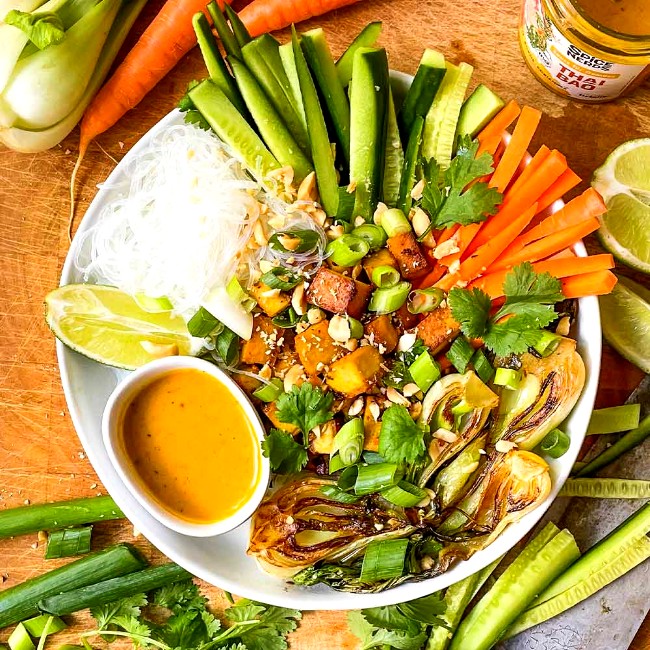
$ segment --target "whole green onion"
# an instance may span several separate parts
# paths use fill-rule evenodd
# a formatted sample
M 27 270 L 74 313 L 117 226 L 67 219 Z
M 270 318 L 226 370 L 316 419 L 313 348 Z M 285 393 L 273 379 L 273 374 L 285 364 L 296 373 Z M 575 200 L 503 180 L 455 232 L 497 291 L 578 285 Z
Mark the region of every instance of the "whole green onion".
M 394 539 L 392 540 L 380 540 L 372 541 L 368 546 L 364 556 L 360 578 L 362 582 L 366 582 L 370 583 L 398 577 L 402 575 L 404 568 L 404 563 L 408 546 L 408 539 Z
M 371 251 L 373 251 L 381 248 L 385 245 L 387 238 L 386 233 L 383 228 L 374 224 L 365 224 L 353 229 L 351 235 L 364 239 L 367 243 Z
M 412 232 L 412 226 L 402 211 L 396 208 L 393 208 L 380 213 L 380 221 L 379 225 L 384 229 L 389 238 L 404 233 Z
M 353 418 L 343 425 L 334 438 L 333 453 L 338 452 L 340 459 L 344 466 L 348 466 L 352 465 L 358 461 L 363 450 L 364 438 L 364 428 L 362 418 Z
M 371 279 L 374 285 L 381 289 L 386 289 L 396 285 L 401 281 L 401 276 L 398 270 L 392 266 L 382 265 L 373 269 Z
M 418 314 L 430 312 L 438 308 L 445 296 L 444 292 L 440 289 L 435 287 L 415 290 L 409 294 L 407 306 L 408 311 L 413 314 Z
M 440 367 L 432 357 L 429 352 L 425 350 L 418 356 L 408 369 L 413 380 L 422 392 L 427 392 L 430 387 L 441 377 L 441 371 Z
M 85 554 L 90 551 L 91 545 L 92 526 L 85 526 L 87 527 L 71 528 L 51 532 L 48 536 L 47 545 L 45 555 L 45 559 L 54 559 L 68 557 Z
M 550 356 L 558 347 L 562 339 L 562 337 L 547 330 L 542 330 L 539 340 L 533 345 L 533 348 L 540 356 L 545 357 Z
M 354 491 L 356 495 L 364 495 L 379 492 L 398 483 L 403 475 L 403 471 L 397 464 L 391 463 L 382 463 L 371 465 L 363 465 L 358 467 L 358 471 L 354 487 Z
M 558 429 L 554 429 L 545 436 L 540 445 L 541 450 L 553 458 L 559 458 L 570 448 L 570 437 L 562 431 Z
M 343 267 L 351 267 L 355 265 L 368 254 L 370 248 L 366 240 L 351 234 L 344 235 L 329 243 L 325 253 L 329 255 L 329 259 L 333 264 Z
M 411 283 L 404 281 L 388 288 L 378 288 L 373 292 L 368 306 L 368 310 L 382 314 L 391 313 L 398 310 L 406 301 L 411 288 Z
M 405 507 L 413 507 L 420 503 L 424 498 L 428 496 L 427 492 L 419 487 L 403 480 L 397 484 L 385 489 L 381 493 L 382 497 L 391 503 L 398 506 Z

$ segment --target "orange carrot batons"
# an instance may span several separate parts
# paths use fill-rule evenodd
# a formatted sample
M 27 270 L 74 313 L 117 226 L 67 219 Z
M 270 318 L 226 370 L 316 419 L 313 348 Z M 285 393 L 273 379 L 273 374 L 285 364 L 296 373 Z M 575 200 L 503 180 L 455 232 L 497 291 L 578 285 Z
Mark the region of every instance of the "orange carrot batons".
M 496 136 L 500 139 L 504 132 L 521 113 L 521 109 L 516 101 L 511 100 L 485 127 L 478 135 L 478 139 L 481 144 L 485 141 Z
M 617 277 L 610 270 L 604 270 L 561 279 L 562 291 L 566 298 L 579 298 L 589 296 L 602 295 L 610 293 L 617 282 Z

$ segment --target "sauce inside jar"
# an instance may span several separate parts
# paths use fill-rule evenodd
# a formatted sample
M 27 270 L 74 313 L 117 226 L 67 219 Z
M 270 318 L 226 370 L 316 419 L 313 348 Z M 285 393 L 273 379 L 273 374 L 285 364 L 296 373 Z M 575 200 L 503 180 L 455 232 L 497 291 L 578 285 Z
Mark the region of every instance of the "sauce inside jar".
M 261 478 L 261 450 L 253 426 L 244 410 L 228 388 L 212 375 L 196 369 L 180 369 L 166 373 L 145 386 L 126 408 L 122 422 L 120 443 L 135 473 L 151 496 L 159 505 L 177 517 L 196 523 L 213 523 L 230 517 L 251 498 Z
M 576 4 L 584 15 L 606 28 L 618 33 L 641 36 L 650 35 L 650 2 L 646 0 L 577 0 Z

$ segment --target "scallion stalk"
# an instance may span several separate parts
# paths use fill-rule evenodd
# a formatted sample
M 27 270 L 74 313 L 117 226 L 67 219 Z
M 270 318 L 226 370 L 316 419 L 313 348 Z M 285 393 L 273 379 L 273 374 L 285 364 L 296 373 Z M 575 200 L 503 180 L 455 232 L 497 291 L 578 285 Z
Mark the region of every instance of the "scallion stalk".
M 396 208 L 392 208 L 385 211 L 380 214 L 380 221 L 379 225 L 383 228 L 389 238 L 393 237 L 399 234 L 407 233 L 412 231 L 412 226 L 402 211 Z
M 341 267 L 350 267 L 354 266 L 364 258 L 368 253 L 370 249 L 368 242 L 364 239 L 353 234 L 344 234 L 329 243 L 326 249 L 326 253 L 329 257 L 329 260 L 334 264 Z
M 328 473 L 331 475 L 337 472 L 346 467 L 338 453 L 333 453 L 330 457 L 328 465 Z
M 54 559 L 86 554 L 90 552 L 91 544 L 92 526 L 87 526 L 83 527 L 63 529 L 49 533 L 45 555 L 45 559 Z
M 411 283 L 404 281 L 388 288 L 379 288 L 373 291 L 367 310 L 382 314 L 391 313 L 398 310 L 406 301 L 411 288 Z
M 636 403 L 594 410 L 589 423 L 586 435 L 617 433 L 625 431 L 629 431 L 638 427 L 640 422 L 641 405 Z
M 474 350 L 468 341 L 463 337 L 461 336 L 455 339 L 446 355 L 447 358 L 460 374 L 465 372 L 474 353 Z
M 364 427 L 362 418 L 358 417 L 350 420 L 343 425 L 334 438 L 332 455 L 338 451 L 340 459 L 344 466 L 350 466 L 357 462 L 361 456 L 363 450 L 364 438 Z
M 404 562 L 408 546 L 408 539 L 394 539 L 392 540 L 379 540 L 371 542 L 368 546 L 365 553 L 362 566 L 360 578 L 362 582 L 371 583 L 401 576 L 404 570 Z
M 203 307 L 199 307 L 199 309 L 190 319 L 187 324 L 188 330 L 193 337 L 204 338 L 212 334 L 219 334 L 223 329 L 223 324 Z
M 378 250 L 385 245 L 387 238 L 386 234 L 383 228 L 374 224 L 368 223 L 353 229 L 351 234 L 366 241 L 369 247 L 370 251 Z
M 428 351 L 424 350 L 408 368 L 409 373 L 420 390 L 425 394 L 429 389 L 441 376 L 441 371 L 440 367 L 437 363 L 431 356 Z
M 58 616 L 67 615 L 84 609 L 98 606 L 141 593 L 145 593 L 166 585 L 193 578 L 191 574 L 181 567 L 173 563 L 169 563 L 162 565 L 148 568 L 129 574 L 102 581 L 41 599 L 38 603 L 39 610 Z
M 380 265 L 373 269 L 371 279 L 374 285 L 380 289 L 387 289 L 396 285 L 400 282 L 401 278 L 399 271 L 394 267 L 386 265 Z
M 315 250 L 320 240 L 320 235 L 316 230 L 306 229 L 299 229 L 276 232 L 269 239 L 269 245 L 272 249 L 288 253 L 306 253 Z
M 259 387 L 253 392 L 253 395 L 262 401 L 268 403 L 275 401 L 284 391 L 282 379 L 277 378 L 272 378 L 270 382 Z
M 358 467 L 358 471 L 354 487 L 354 491 L 356 495 L 365 495 L 381 491 L 398 483 L 403 475 L 403 471 L 397 464 L 391 463 L 382 463 L 371 465 L 363 465 Z
M 509 368 L 497 367 L 494 378 L 494 384 L 497 385 L 502 386 L 507 389 L 516 390 L 521 382 L 522 376 L 522 371 Z
M 407 308 L 410 313 L 415 314 L 428 313 L 438 308 L 445 296 L 444 292 L 440 289 L 435 287 L 415 290 L 409 294 Z
M 398 483 L 381 491 L 381 496 L 392 504 L 402 507 L 414 507 L 429 495 L 426 491 L 415 485 L 403 480 Z
M 337 482 L 337 487 L 342 490 L 346 491 L 354 488 L 358 475 L 359 465 L 353 465 L 343 469 L 340 475 Z
M 560 496 L 573 497 L 607 498 L 624 499 L 650 498 L 650 481 L 629 479 L 603 478 L 579 478 L 573 479 L 569 478 L 565 483 L 560 492 Z
M 142 569 L 147 562 L 131 547 L 125 544 L 118 544 L 79 559 L 68 564 L 0 592 L 0 628 L 36 615 L 39 611 L 37 605 L 39 601 L 52 595 L 70 591 Z
M 35 638 L 41 638 L 44 634 L 49 635 L 59 632 L 67 628 L 67 624 L 58 617 L 48 614 L 42 614 L 26 620 L 22 622 L 22 623 L 31 636 Z
M 564 432 L 559 429 L 554 429 L 546 435 L 540 444 L 540 450 L 554 458 L 559 458 L 567 452 L 570 446 L 570 437 Z
M 335 501 L 343 503 L 350 504 L 358 502 L 360 497 L 354 495 L 339 489 L 339 487 L 328 485 L 321 487 L 321 492 L 326 496 L 331 499 Z
M 124 514 L 109 495 L 71 500 L 53 503 L 24 506 L 0 511 L 0 539 L 46 530 L 53 530 L 97 522 L 124 518 Z
M 542 330 L 539 337 L 538 341 L 533 345 L 533 349 L 542 357 L 550 356 L 557 348 L 562 340 L 561 336 L 547 330 Z
M 37 650 L 30 636 L 22 623 L 19 623 L 10 635 L 7 641 L 10 650 Z

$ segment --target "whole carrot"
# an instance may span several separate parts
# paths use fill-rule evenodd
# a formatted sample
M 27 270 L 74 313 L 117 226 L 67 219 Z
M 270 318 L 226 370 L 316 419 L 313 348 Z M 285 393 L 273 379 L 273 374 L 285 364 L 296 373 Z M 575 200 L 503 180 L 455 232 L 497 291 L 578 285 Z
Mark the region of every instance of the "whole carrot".
M 254 0 L 238 14 L 252 36 L 256 36 L 268 32 L 274 31 L 302 21 L 354 3 L 359 0 Z

